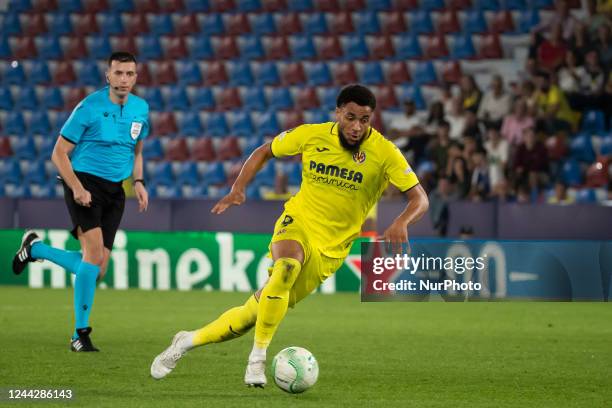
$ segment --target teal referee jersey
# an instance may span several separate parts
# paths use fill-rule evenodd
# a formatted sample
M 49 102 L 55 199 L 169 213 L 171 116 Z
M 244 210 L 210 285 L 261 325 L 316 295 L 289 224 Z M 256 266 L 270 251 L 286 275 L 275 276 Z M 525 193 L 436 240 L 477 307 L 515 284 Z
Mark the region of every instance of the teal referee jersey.
M 143 99 L 130 93 L 124 105 L 114 104 L 110 98 L 108 86 L 89 95 L 78 104 L 60 131 L 61 137 L 76 145 L 71 156 L 71 161 L 74 171 L 89 173 L 113 182 L 119 182 L 129 177 L 133 171 L 135 146 L 137 142 L 146 138 L 149 132 L 149 125 L 148 118 L 149 108 L 147 102 Z

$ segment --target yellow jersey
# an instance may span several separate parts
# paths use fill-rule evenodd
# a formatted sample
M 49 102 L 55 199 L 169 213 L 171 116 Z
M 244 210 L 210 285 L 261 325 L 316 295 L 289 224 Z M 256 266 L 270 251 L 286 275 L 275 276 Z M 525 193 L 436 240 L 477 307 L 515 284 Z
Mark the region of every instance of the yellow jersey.
M 332 258 L 342 258 L 346 257 L 355 238 L 359 236 L 361 227 L 368 213 L 390 183 L 405 192 L 419 183 L 416 175 L 398 148 L 374 129 L 370 129 L 358 152 L 353 153 L 342 146 L 339 139 L 337 123 L 329 122 L 320 124 L 306 124 L 284 132 L 275 137 L 271 145 L 272 153 L 275 157 L 292 156 L 302 154 L 302 181 L 299 192 L 285 203 L 285 213 L 294 214 L 302 219 L 311 244 L 316 247 L 325 255 Z

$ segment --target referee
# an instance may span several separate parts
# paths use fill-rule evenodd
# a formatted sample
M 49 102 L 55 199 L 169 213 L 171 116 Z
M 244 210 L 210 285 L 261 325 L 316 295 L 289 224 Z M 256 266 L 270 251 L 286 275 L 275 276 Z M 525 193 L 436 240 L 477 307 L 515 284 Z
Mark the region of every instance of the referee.
M 89 95 L 78 104 L 62 128 L 51 158 L 58 169 L 64 188 L 65 201 L 73 224 L 72 235 L 80 241 L 81 252 L 65 251 L 45 245 L 34 231 L 26 231 L 12 265 L 15 274 L 20 274 L 30 262 L 46 259 L 61 266 L 75 275 L 74 294 L 75 329 L 70 342 L 72 351 L 80 352 L 99 351 L 91 342 L 90 335 L 89 316 L 93 304 L 96 282 L 104 278 L 117 231 L 124 211 L 125 197 L 121 182 L 132 175 L 140 212 L 145 211 L 148 205 L 148 196 L 143 178 L 143 141 L 149 133 L 148 104 L 141 98 L 131 93 L 137 78 L 135 57 L 128 52 L 116 52 L 110 56 L 106 73 L 107 86 Z

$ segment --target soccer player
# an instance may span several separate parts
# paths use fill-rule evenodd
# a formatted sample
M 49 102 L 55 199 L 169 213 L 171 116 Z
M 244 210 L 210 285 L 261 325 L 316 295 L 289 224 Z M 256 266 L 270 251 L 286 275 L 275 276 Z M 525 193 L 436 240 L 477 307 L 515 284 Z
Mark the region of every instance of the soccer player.
M 303 125 L 280 134 L 274 140 L 259 147 L 246 161 L 229 194 L 221 199 L 212 209 L 213 214 L 221 214 L 233 205 L 241 205 L 245 200 L 245 188 L 269 159 L 302 154 L 303 179 L 300 191 L 285 203 L 285 210 L 276 223 L 270 246 L 273 262 L 269 279 L 263 288 L 248 298 L 245 304 L 228 310 L 215 320 L 199 330 L 177 332 L 170 346 L 155 358 L 151 367 L 151 375 L 158 380 L 170 373 L 184 354 L 195 347 L 238 338 L 255 326 L 254 344 L 248 360 L 244 381 L 249 386 L 263 387 L 267 383 L 265 373 L 266 351 L 289 306 L 292 307 L 315 289 L 341 266 L 369 211 L 390 183 L 406 193 L 408 204 L 384 233 L 384 239 L 397 250 L 407 241 L 407 227 L 417 221 L 428 209 L 428 199 L 415 174 L 399 150 L 370 125 L 376 101 L 371 91 L 360 85 L 350 85 L 343 88 L 337 97 L 336 122 Z
M 148 196 L 143 178 L 143 140 L 149 133 L 148 113 L 150 108 L 144 100 L 130 93 L 137 80 L 136 61 L 133 55 L 125 52 L 116 52 L 110 56 L 106 73 L 107 86 L 89 95 L 78 104 L 63 126 L 52 154 L 52 161 L 57 167 L 63 183 L 66 203 L 73 224 L 72 235 L 80 241 L 81 252 L 66 251 L 45 245 L 34 231 L 26 231 L 12 265 L 15 274 L 21 274 L 29 262 L 47 260 L 61 266 L 75 275 L 74 298 L 75 329 L 70 342 L 72 351 L 81 352 L 99 351 L 92 343 L 90 337 L 89 317 L 93 303 L 96 283 L 104 278 L 116 232 L 124 212 L 125 196 L 121 181 L 132 175 L 140 212 L 147 210 Z

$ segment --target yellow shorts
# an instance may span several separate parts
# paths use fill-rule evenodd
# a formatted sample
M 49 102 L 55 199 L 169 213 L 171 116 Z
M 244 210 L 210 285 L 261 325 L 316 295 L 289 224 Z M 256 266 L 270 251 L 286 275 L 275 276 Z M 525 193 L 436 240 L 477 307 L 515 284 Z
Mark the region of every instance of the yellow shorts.
M 271 243 L 286 240 L 294 240 L 300 243 L 304 252 L 304 261 L 301 271 L 292 288 L 290 293 L 289 306 L 292 307 L 311 293 L 339 269 L 344 261 L 344 258 L 330 258 L 321 253 L 319 249 L 312 246 L 305 229 L 300 223 L 299 216 L 295 216 L 283 213 L 276 223 Z M 273 268 L 269 268 L 270 275 Z

